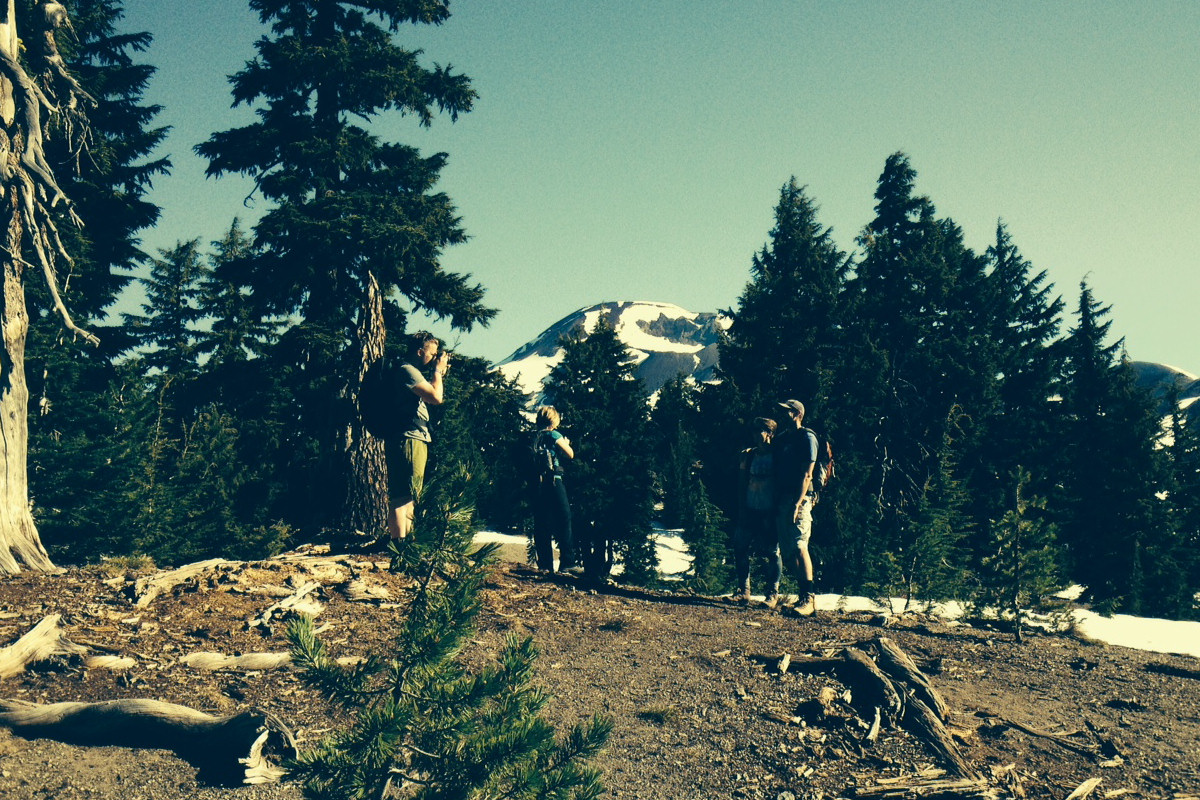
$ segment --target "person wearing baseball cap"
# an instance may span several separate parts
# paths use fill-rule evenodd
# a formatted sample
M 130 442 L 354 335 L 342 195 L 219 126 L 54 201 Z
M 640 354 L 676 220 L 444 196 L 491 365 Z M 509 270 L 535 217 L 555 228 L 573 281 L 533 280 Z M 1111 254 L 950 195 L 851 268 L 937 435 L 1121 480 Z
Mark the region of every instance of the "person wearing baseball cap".
M 805 407 L 799 400 L 789 399 L 776 404 L 778 431 L 772 441 L 775 493 L 775 523 L 783 562 L 798 583 L 800 598 L 794 611 L 802 617 L 815 614 L 815 597 L 813 593 L 813 567 L 808 548 L 812 527 L 812 502 L 813 474 L 818 454 L 818 441 L 815 433 L 803 426 Z

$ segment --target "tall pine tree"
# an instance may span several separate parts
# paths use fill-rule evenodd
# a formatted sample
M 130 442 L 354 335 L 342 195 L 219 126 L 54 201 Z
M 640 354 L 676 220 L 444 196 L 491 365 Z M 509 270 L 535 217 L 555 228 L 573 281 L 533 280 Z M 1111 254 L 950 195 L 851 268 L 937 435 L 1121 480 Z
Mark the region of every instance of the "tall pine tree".
M 969 454 L 979 440 L 978 420 L 987 416 L 995 402 L 996 356 L 988 338 L 986 309 L 989 293 L 985 278 L 985 261 L 964 245 L 961 230 L 950 219 L 939 219 L 931 200 L 915 193 L 916 172 L 902 152 L 888 157 L 876 191 L 876 215 L 859 237 L 862 254 L 849 287 L 851 313 L 857 324 L 847 332 L 846 360 L 839 371 L 838 403 L 857 417 L 841 445 L 865 460 L 859 486 L 876 503 L 873 550 L 896 554 L 905 540 L 905 519 L 911 519 L 942 471 L 942 445 L 953 421 L 957 451 Z M 969 483 L 969 474 L 958 478 Z
M 1145 593 L 1154 582 L 1147 576 L 1159 570 L 1164 553 L 1172 551 L 1175 535 L 1160 494 L 1166 487 L 1165 454 L 1157 447 L 1162 434 L 1161 421 L 1153 399 L 1136 385 L 1130 368 L 1121 355 L 1122 340 L 1106 345 L 1111 321 L 1106 319 L 1111 309 L 1099 304 L 1086 282 L 1081 282 L 1076 324 L 1063 342 L 1066 366 L 1061 395 L 1062 439 L 1061 495 L 1055 499 L 1057 522 L 1067 552 L 1072 578 L 1087 586 L 1088 596 L 1103 609 L 1139 613 L 1155 610 L 1158 603 Z
M 254 256 L 247 261 L 243 280 L 268 312 L 298 319 L 280 344 L 293 360 L 300 424 L 318 443 L 317 473 L 303 483 L 320 488 L 299 513 L 305 526 L 372 531 L 383 517 L 382 447 L 367 435 L 356 406 L 365 369 L 382 354 L 386 334 L 382 302 L 393 293 L 464 330 L 488 321 L 495 312 L 482 304 L 483 290 L 466 276 L 445 271 L 439 261 L 443 249 L 466 239 L 450 198 L 434 189 L 447 154 L 423 156 L 410 146 L 383 142 L 356 120 L 372 121 L 386 113 L 411 117 L 427 127 L 439 111 L 453 119 L 472 108 L 476 95 L 467 78 L 446 65 L 422 66 L 419 51 L 404 49 L 392 37 L 406 24 L 441 24 L 449 18 L 449 0 L 353 0 L 249 0 L 272 33 L 256 42 L 257 56 L 232 78 L 234 103 L 255 106 L 258 122 L 215 134 L 196 151 L 209 160 L 208 174 L 239 173 L 250 176 L 272 206 L 256 226 Z

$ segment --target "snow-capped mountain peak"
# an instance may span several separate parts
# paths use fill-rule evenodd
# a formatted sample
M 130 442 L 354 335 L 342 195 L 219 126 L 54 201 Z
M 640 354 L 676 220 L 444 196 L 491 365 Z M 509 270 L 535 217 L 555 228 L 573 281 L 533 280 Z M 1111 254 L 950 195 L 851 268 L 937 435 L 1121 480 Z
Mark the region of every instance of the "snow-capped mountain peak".
M 534 339 L 497 364 L 497 368 L 508 378 L 515 379 L 523 390 L 532 395 L 540 395 L 543 382 L 563 357 L 562 338 L 578 327 L 588 334 L 600 318 L 606 316 L 618 337 L 626 346 L 648 393 L 656 392 L 667 381 L 679 374 L 692 375 L 698 380 L 710 379 L 717 360 L 717 344 L 721 331 L 729 327 L 729 318 L 712 312 L 692 312 L 673 304 L 643 301 L 613 301 L 596 304 L 573 312 L 549 327 Z

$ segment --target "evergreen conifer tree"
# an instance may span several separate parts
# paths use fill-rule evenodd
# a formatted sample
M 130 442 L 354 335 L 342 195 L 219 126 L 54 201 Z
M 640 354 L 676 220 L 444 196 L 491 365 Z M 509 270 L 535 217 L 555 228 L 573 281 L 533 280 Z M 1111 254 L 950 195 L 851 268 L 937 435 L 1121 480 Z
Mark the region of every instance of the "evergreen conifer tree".
M 752 259 L 751 280 L 746 286 L 733 313 L 734 322 L 720 348 L 720 374 L 736 386 L 749 417 L 759 416 L 781 399 L 796 397 L 806 403 L 810 415 L 819 416 L 828 388 L 826 370 L 838 341 L 842 322 L 840 300 L 849 268 L 848 257 L 834 246 L 830 230 L 817 221 L 817 206 L 792 177 L 781 190 L 768 243 Z
M 143 314 L 126 313 L 122 315 L 136 345 L 147 349 L 142 358 L 147 369 L 161 373 L 179 381 L 195 377 L 199 370 L 199 334 L 197 325 L 203 315 L 198 302 L 205 268 L 198 239 L 177 243 L 173 248 L 160 250 L 160 258 L 152 259 L 148 277 L 142 279 L 147 299 L 142 306 Z
M 729 584 L 729 545 L 726 517 L 710 498 L 701 474 L 701 463 L 698 458 L 697 432 L 700 422 L 697 404 L 699 389 L 683 377 L 675 377 L 661 388 L 651 416 L 652 427 L 656 443 L 655 452 L 656 475 L 662 498 L 661 524 L 666 528 L 678 528 L 691 556 L 690 581 L 697 590 L 711 594 L 722 590 Z
M 1086 586 L 1090 597 L 1103 609 L 1143 613 L 1158 605 L 1155 601 L 1144 607 L 1146 589 L 1155 582 L 1147 579 L 1147 565 L 1156 573 L 1176 549 L 1177 537 L 1159 495 L 1166 488 L 1165 454 L 1157 447 L 1163 431 L 1156 406 L 1148 394 L 1135 385 L 1131 369 L 1119 353 L 1123 341 L 1105 344 L 1112 321 L 1105 321 L 1110 309 L 1099 304 L 1086 282 L 1081 282 L 1076 324 L 1063 342 L 1067 368 L 1061 393 L 1063 421 L 1061 496 L 1055 500 L 1056 520 L 1069 559 L 1071 577 Z
M 848 450 L 866 461 L 853 478 L 864 496 L 874 498 L 876 522 L 871 527 L 869 550 L 905 539 L 906 522 L 920 516 L 930 487 L 941 481 L 943 442 L 953 421 L 960 481 L 971 486 L 975 461 L 963 458 L 979 447 L 980 421 L 990 416 L 996 403 L 997 359 L 989 338 L 988 316 L 982 311 L 991 305 L 984 260 L 965 246 L 960 228 L 948 219 L 939 219 L 930 199 L 915 194 L 916 173 L 902 152 L 888 157 L 876 191 L 876 217 L 865 227 L 858 241 L 863 252 L 848 287 L 848 306 L 857 324 L 847 334 L 847 360 L 839 371 L 838 404 L 857 416 L 840 445 L 842 453 Z
M 3 288 L 0 305 L 1 359 L 9 366 L 0 375 L 0 458 L 5 463 L 0 479 L 0 572 L 17 572 L 23 567 L 45 571 L 53 566 L 37 534 L 30 503 L 28 461 L 29 428 L 28 419 L 29 384 L 26 379 L 25 358 L 30 322 L 26 299 L 27 278 L 37 275 L 46 282 L 40 293 L 64 327 L 85 341 L 95 343 L 97 337 L 78 326 L 62 296 L 72 261 L 66 246 L 66 227 L 81 225 L 78 209 L 64 192 L 62 154 L 71 153 L 74 164 L 86 157 L 90 145 L 86 112 L 99 104 L 70 72 L 58 44 L 71 25 L 65 5 L 42 0 L 25 6 L 10 2 L 0 24 L 0 49 L 6 67 L 0 77 L 0 95 L 7 110 L 0 120 L 0 158 L 7 165 L 0 179 L 5 208 L 9 209 L 3 252 Z M 54 141 L 66 137 L 59 148 Z
M 324 488 L 299 508 L 306 528 L 330 527 L 342 531 L 372 531 L 383 517 L 382 447 L 366 433 L 357 409 L 357 396 L 367 367 L 383 353 L 385 330 L 382 303 L 392 294 L 465 330 L 488 321 L 495 312 L 482 304 L 483 289 L 466 276 L 445 271 L 439 260 L 443 249 L 466 239 L 450 198 L 434 189 L 447 155 L 421 156 L 415 148 L 384 142 L 354 120 L 372 121 L 392 111 L 429 127 L 439 111 L 453 119 L 471 109 L 476 95 L 467 78 L 446 65 L 422 66 L 419 51 L 403 49 L 393 38 L 405 24 L 441 24 L 449 18 L 449 0 L 398 3 L 380 0 L 250 0 L 250 5 L 272 32 L 256 42 L 257 56 L 231 79 L 235 104 L 256 106 L 258 122 L 215 134 L 196 151 L 209 160 L 208 174 L 240 173 L 251 177 L 272 207 L 256 225 L 254 256 L 247 261 L 243 279 L 267 313 L 298 318 L 278 347 L 292 359 L 293 396 L 300 412 L 299 424 L 318 445 L 318 458 L 304 485 Z
M 1171 437 L 1168 451 L 1171 472 L 1169 498 L 1172 515 L 1172 527 L 1178 535 L 1178 575 L 1183 581 L 1182 597 L 1177 598 L 1178 616 L 1195 619 L 1200 618 L 1200 602 L 1196 598 L 1200 591 L 1200 421 L 1200 417 L 1190 415 L 1182 408 L 1176 391 L 1171 397 Z M 1167 583 L 1168 588 L 1178 586 L 1177 579 Z
M 261 316 L 255 302 L 239 279 L 239 274 L 253 255 L 253 239 L 243 229 L 239 220 L 235 218 L 222 238 L 213 242 L 208 265 L 199 284 L 198 301 L 202 316 L 210 322 L 209 327 L 198 334 L 198 352 L 208 356 L 205 371 L 210 373 L 232 367 L 264 354 L 269 346 L 278 338 L 279 321 Z
M 414 589 L 391 653 L 375 653 L 357 667 L 341 667 L 314 632 L 311 619 L 305 618 L 288 629 L 294 656 L 303 678 L 353 714 L 353 721 L 301 755 L 293 769 L 309 798 L 380 798 L 394 788 L 403 795 L 430 798 L 596 798 L 604 791 L 597 771 L 585 764 L 606 742 L 612 722 L 597 716 L 560 738 L 542 714 L 548 698 L 532 681 L 537 654 L 531 639 L 510 638 L 496 662 L 480 669 L 469 668 L 464 657 L 482 601 L 481 592 L 494 558 L 495 544 L 471 552 L 472 518 L 463 498 L 470 493 L 458 480 L 446 479 L 443 487 L 420 505 L 416 536 L 394 560 L 393 567 L 414 578 Z
M 706 489 L 729 518 L 736 514 L 737 453 L 747 445 L 744 440 L 747 423 L 756 416 L 772 416 L 775 404 L 786 398 L 799 398 L 807 407 L 806 424 L 817 429 L 822 438 L 837 442 L 842 434 L 858 424 L 856 403 L 844 403 L 836 379 L 848 364 L 846 286 L 851 264 L 847 255 L 835 246 L 830 229 L 819 224 L 817 205 L 793 177 L 781 188 L 768 241 L 751 261 L 751 277 L 732 312 L 733 323 L 720 347 L 721 385 L 706 387 L 700 403 L 704 440 L 699 447 L 704 460 Z M 813 554 L 818 560 L 822 549 L 838 548 L 837 568 L 857 577 L 863 572 L 851 566 L 841 545 L 843 522 L 848 523 L 846 542 L 865 542 L 861 527 L 848 521 L 860 515 L 841 505 L 841 501 L 862 503 L 871 494 L 856 490 L 832 492 L 814 510 Z M 857 487 L 862 480 L 855 451 L 841 448 L 838 476 L 846 476 L 847 486 Z
M 143 94 L 155 67 L 135 61 L 151 45 L 150 33 L 119 31 L 124 9 L 118 0 L 73 0 L 70 30 L 59 38 L 59 52 L 83 88 L 98 102 L 88 115 L 88 149 L 82 152 L 58 126 L 78 122 L 66 116 L 54 116 L 45 144 L 47 157 L 73 207 L 60 203 L 53 212 L 71 263 L 59 287 L 62 300 L 85 327 L 99 334 L 100 347 L 88 347 L 56 318 L 53 298 L 40 282 L 29 283 L 30 328 L 25 355 L 34 407 L 29 430 L 30 483 L 35 516 L 51 552 L 73 564 L 105 553 L 128 553 L 133 534 L 127 522 L 130 510 L 126 496 L 142 423 L 130 413 L 140 402 L 141 387 L 131 365 L 114 366 L 109 362 L 132 345 L 120 326 L 104 325 L 102 318 L 146 255 L 139 249 L 138 232 L 155 223 L 160 209 L 146 198 L 152 179 L 168 172 L 169 160 L 151 156 L 167 132 L 152 123 L 160 108 L 143 102 Z M 17 4 L 19 18 L 33 31 L 31 15 L 45 13 L 40 5 Z M 69 223 L 70 207 L 86 222 L 82 229 Z
M 950 432 L 957 429 L 962 417 L 961 409 L 954 408 L 938 454 L 938 471 L 927 479 L 915 502 L 901 510 L 899 517 L 899 539 L 891 544 L 898 568 L 907 605 L 919 600 L 943 600 L 964 597 L 967 583 L 965 557 L 961 544 L 970 532 L 972 525 L 967 512 L 968 494 L 956 474 L 956 443 Z
M 1048 594 L 1060 588 L 1059 573 L 1059 552 L 1055 544 L 1055 529 L 1045 516 L 1046 503 L 1044 499 L 1025 495 L 1031 479 L 1029 471 L 1019 468 L 1013 474 L 1012 506 L 999 521 L 990 526 L 991 546 L 981 562 L 978 576 L 979 586 L 975 601 L 982 608 L 994 608 L 999 615 L 1013 620 L 1018 643 L 1022 642 L 1022 627 L 1028 609 L 1036 608 Z
M 982 310 L 990 326 L 988 340 L 995 354 L 998 373 L 997 403 L 978 421 L 984 432 L 977 451 L 969 455 L 974 479 L 970 487 L 973 515 L 981 535 L 985 534 L 990 520 L 997 519 L 1012 508 L 1010 480 L 1018 465 L 1030 473 L 1028 494 L 1046 495 L 1055 480 L 1054 446 L 1058 417 L 1054 398 L 1062 368 L 1061 350 L 1055 343 L 1061 322 L 1062 299 L 1054 296 L 1045 271 L 1034 273 L 1032 265 L 1022 256 L 1002 222 L 997 226 L 995 243 L 987 250 L 992 305 Z
M 626 580 L 645 583 L 656 579 L 657 558 L 650 538 L 654 498 L 652 471 L 653 440 L 649 426 L 649 408 L 626 349 L 605 317 L 601 317 L 588 334 L 578 329 L 564 339 L 564 359 L 552 369 L 543 387 L 548 399 L 562 415 L 561 429 L 571 440 L 576 457 L 565 467 L 570 484 L 575 544 L 589 577 L 606 578 L 617 560 L 623 565 Z

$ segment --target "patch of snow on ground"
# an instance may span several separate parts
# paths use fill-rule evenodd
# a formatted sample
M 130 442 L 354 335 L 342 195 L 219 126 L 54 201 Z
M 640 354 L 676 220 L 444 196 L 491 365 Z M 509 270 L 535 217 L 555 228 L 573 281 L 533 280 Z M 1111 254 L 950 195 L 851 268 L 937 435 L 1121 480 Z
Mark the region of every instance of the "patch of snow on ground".
M 1167 620 L 1118 615 L 1107 617 L 1083 609 L 1073 612 L 1077 628 L 1086 637 L 1109 644 L 1151 652 L 1185 655 L 1200 658 L 1200 622 Z M 668 580 L 681 580 L 691 564 L 691 557 L 677 531 L 659 529 L 653 536 L 661 575 Z M 843 611 L 899 612 L 904 609 L 904 599 L 892 597 L 889 609 L 870 598 L 832 594 L 818 594 L 816 598 L 817 609 L 825 611 Z M 528 539 L 524 536 L 481 531 L 474 539 L 480 543 L 493 542 L 526 546 Z M 933 612 L 949 620 L 958 619 L 964 611 L 958 603 L 935 605 Z

